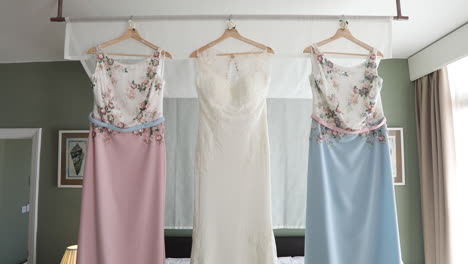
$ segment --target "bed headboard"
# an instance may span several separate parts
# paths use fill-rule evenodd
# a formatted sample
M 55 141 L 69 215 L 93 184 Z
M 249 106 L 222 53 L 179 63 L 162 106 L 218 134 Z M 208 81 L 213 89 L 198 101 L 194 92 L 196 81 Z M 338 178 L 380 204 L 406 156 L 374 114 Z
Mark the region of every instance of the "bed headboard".
M 278 257 L 297 256 L 304 256 L 304 236 L 280 236 L 275 238 L 277 250 Z M 192 241 L 192 237 L 165 237 L 165 241 L 166 255 L 167 258 L 190 258 Z

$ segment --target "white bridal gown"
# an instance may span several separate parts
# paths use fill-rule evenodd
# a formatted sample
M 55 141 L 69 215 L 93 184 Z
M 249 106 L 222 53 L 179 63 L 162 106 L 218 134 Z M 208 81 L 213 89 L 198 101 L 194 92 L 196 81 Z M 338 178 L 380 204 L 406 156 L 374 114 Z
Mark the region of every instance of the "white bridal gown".
M 193 237 L 192 264 L 274 264 L 277 260 L 275 243 L 272 229 L 269 150 L 266 97 L 270 79 L 270 54 L 262 54 L 238 55 L 234 57 L 205 54 L 198 57 L 199 74 L 197 82 L 200 112 L 196 158 L 195 208 Z

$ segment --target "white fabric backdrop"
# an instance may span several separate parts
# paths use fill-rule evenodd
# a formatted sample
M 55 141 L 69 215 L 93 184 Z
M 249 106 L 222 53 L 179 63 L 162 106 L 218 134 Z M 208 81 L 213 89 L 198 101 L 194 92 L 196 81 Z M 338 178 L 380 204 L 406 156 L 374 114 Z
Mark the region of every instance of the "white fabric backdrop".
M 272 47 L 278 55 L 272 58 L 272 75 L 268 103 L 269 134 L 271 151 L 272 205 L 273 222 L 274 228 L 305 229 L 306 189 L 308 146 L 308 136 L 310 129 L 311 94 L 308 74 L 311 72 L 309 56 L 301 54 L 305 46 L 328 37 L 336 31 L 338 21 L 324 20 L 272 20 L 246 21 L 237 21 L 239 31 L 244 35 Z M 138 23 L 137 27 L 143 36 L 154 43 L 169 50 L 175 57 L 184 59 L 167 60 L 165 66 L 166 87 L 164 105 L 164 114 L 166 118 L 167 164 L 166 228 L 184 229 L 192 227 L 193 209 L 193 189 L 194 183 L 193 170 L 194 152 L 198 118 L 198 108 L 195 83 L 196 75 L 195 61 L 187 58 L 190 52 L 218 37 L 224 29 L 224 21 L 188 21 L 147 21 Z M 95 64 L 94 58 L 85 54 L 86 49 L 115 37 L 125 30 L 126 22 L 68 22 L 65 46 L 65 59 L 80 60 L 89 75 L 93 72 Z M 351 31 L 360 39 L 376 47 L 384 53 L 387 58 L 391 57 L 391 21 L 387 19 L 381 20 L 350 20 Z M 146 52 L 145 48 L 134 40 L 109 47 L 108 51 L 136 52 Z M 366 52 L 342 40 L 322 49 L 328 51 Z M 359 63 L 363 59 L 335 58 L 335 62 L 344 65 Z M 229 50 L 240 43 L 227 43 Z M 135 59 L 121 57 L 122 61 Z
M 305 20 L 242 20 L 236 21 L 239 32 L 243 35 L 273 48 L 277 54 L 272 61 L 273 72 L 269 98 L 311 98 L 308 82 L 309 65 L 308 56 L 302 54 L 303 49 L 313 43 L 329 37 L 335 33 L 338 27 L 338 21 L 327 19 Z M 196 98 L 194 60 L 187 58 L 191 52 L 220 36 L 225 29 L 225 21 L 217 20 L 159 20 L 137 22 L 137 29 L 144 38 L 171 52 L 174 56 L 174 60 L 167 60 L 165 72 L 167 82 L 165 98 Z M 65 53 L 65 59 L 80 60 L 89 75 L 93 72 L 95 63 L 86 53 L 87 49 L 105 41 L 115 38 L 124 32 L 128 26 L 125 20 L 116 22 L 68 22 L 66 28 Z M 368 19 L 349 19 L 349 28 L 356 37 L 382 51 L 386 58 L 391 58 L 391 43 L 392 21 L 388 19 Z M 105 50 L 149 54 L 146 47 L 136 41 L 126 41 L 110 47 Z M 324 47 L 323 51 L 339 51 L 369 53 L 356 45 L 346 40 L 339 40 Z M 348 65 L 357 63 L 356 58 L 334 58 L 337 63 Z M 238 47 L 243 51 L 246 46 L 237 41 L 228 42 L 227 49 L 232 50 Z
M 272 211 L 274 228 L 304 228 L 305 224 L 306 186 L 308 150 L 308 141 L 310 122 L 310 113 L 311 103 L 309 99 L 268 99 L 268 122 L 269 128 L 272 187 Z M 194 153 L 197 133 L 198 111 L 197 99 L 179 99 L 167 98 L 164 102 L 164 108 L 166 120 L 167 168 L 166 228 L 191 228 L 193 213 L 193 192 L 194 180 L 193 169 Z

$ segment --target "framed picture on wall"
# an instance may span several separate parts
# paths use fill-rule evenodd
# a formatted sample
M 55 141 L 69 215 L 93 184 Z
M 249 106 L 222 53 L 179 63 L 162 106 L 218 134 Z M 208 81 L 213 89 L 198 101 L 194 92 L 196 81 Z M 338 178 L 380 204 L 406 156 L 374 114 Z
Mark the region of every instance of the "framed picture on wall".
M 58 187 L 63 188 L 78 188 L 82 187 L 84 171 L 88 142 L 88 130 L 59 130 L 58 159 Z
M 393 177 L 395 185 L 405 185 L 405 177 L 404 154 L 403 128 L 388 128 L 388 141 L 390 150 L 391 164 Z

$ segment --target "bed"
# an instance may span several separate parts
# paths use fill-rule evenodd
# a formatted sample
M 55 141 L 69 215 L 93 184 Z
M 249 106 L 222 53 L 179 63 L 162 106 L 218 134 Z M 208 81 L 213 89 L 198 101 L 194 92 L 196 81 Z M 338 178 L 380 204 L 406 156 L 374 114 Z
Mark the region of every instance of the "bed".
M 298 236 L 282 236 L 275 238 L 277 248 L 278 258 L 278 264 L 304 264 L 304 237 Z M 190 257 L 192 240 L 191 237 L 165 237 L 166 249 L 166 255 L 167 259 L 166 264 L 190 264 Z

